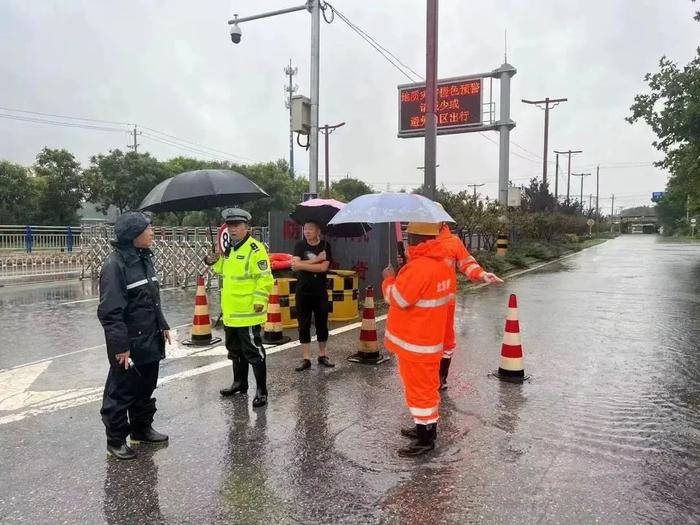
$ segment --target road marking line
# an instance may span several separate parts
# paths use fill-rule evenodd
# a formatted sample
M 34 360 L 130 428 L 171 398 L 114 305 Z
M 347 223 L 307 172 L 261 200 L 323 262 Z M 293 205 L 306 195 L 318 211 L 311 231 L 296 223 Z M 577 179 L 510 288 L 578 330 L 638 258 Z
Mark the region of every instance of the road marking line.
M 97 301 L 101 298 L 97 297 L 92 297 L 94 298 L 89 298 L 80 300 L 70 301 L 59 303 L 58 302 L 58 306 L 66 305 L 83 303 L 86 302 Z M 160 290 L 161 292 L 174 290 L 179 288 L 177 287 L 169 287 L 167 288 L 163 288 Z

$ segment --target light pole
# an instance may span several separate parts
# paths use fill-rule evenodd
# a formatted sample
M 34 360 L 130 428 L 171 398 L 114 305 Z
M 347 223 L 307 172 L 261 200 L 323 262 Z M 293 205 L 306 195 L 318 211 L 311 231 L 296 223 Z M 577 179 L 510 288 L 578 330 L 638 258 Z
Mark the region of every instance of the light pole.
M 312 17 L 311 32 L 311 72 L 310 76 L 311 92 L 310 100 L 311 110 L 310 115 L 309 154 L 309 193 L 318 193 L 318 140 L 319 128 L 318 124 L 319 110 L 319 79 L 320 35 L 320 0 L 308 0 L 306 4 L 299 6 L 278 10 L 240 18 L 236 14 L 228 23 L 230 27 L 231 39 L 234 44 L 240 43 L 242 34 L 239 24 L 246 22 L 304 10 L 309 11 Z

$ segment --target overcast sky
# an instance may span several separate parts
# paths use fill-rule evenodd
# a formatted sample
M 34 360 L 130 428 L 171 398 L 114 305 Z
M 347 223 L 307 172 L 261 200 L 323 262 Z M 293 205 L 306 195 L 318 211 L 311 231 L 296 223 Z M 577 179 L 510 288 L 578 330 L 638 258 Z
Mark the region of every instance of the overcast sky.
M 291 60 L 299 71 L 295 78 L 300 94 L 309 95 L 310 15 L 304 11 L 244 24 L 241 45 L 230 44 L 228 19 L 301 4 L 304 0 L 167 0 L 109 2 L 100 0 L 1 0 L 0 5 L 0 103 L 1 107 L 143 125 L 219 151 L 207 157 L 251 162 L 288 158 L 288 116 L 284 104 L 285 65 Z M 439 24 L 439 78 L 491 71 L 504 61 L 504 29 L 508 34 L 508 62 L 518 69 L 513 81 L 511 117 L 518 123 L 512 135 L 510 176 L 516 185 L 542 173 L 543 111 L 521 103 L 520 98 L 568 97 L 569 101 L 550 111 L 550 149 L 583 149 L 584 153 L 574 157 L 572 172 L 595 172 L 595 165 L 601 164 L 601 209 L 610 210 L 610 193 L 616 193 L 616 205 L 649 204 L 650 192 L 664 190 L 666 174 L 650 165 L 661 156 L 650 146 L 654 137 L 644 124 L 630 125 L 624 121 L 635 94 L 644 89 L 643 74 L 657 70 L 658 60 L 663 54 L 683 65 L 691 59 L 700 40 L 700 24 L 691 20 L 696 5 L 687 0 L 501 0 L 497 1 L 441 0 Z M 409 81 L 337 17 L 332 24 L 321 23 L 320 123 L 348 123 L 331 135 L 331 171 L 333 180 L 349 175 L 371 184 L 378 190 L 412 188 L 422 183 L 423 139 L 397 139 L 397 85 Z M 425 0 L 331 0 L 336 8 L 422 76 L 425 71 Z M 28 165 L 43 146 L 70 149 L 85 166 L 91 155 L 117 148 L 124 149 L 130 138 L 127 133 L 56 126 L 0 118 L 0 158 Z M 438 184 L 456 192 L 471 183 L 487 183 L 478 191 L 495 198 L 497 191 L 498 147 L 483 136 L 474 133 L 438 137 Z M 208 156 L 162 143 L 149 132 L 139 137 L 140 148 L 162 160 L 182 154 L 203 158 Z M 295 148 L 296 168 L 308 173 L 308 153 Z M 595 193 L 594 175 L 585 179 L 584 194 Z M 565 193 L 566 166 L 563 158 L 559 194 Z M 579 180 L 572 180 L 572 194 L 579 194 Z M 554 153 L 550 154 L 550 176 L 554 171 Z M 324 151 L 319 150 L 321 177 Z M 1 115 L 22 115 L 0 109 Z M 119 129 L 126 126 L 94 124 Z M 496 141 L 495 131 L 486 135 Z

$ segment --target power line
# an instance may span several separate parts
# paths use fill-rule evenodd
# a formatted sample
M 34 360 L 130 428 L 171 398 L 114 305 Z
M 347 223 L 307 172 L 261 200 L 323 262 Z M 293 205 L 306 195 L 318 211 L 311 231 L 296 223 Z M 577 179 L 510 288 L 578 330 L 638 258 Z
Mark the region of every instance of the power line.
M 60 115 L 56 114 L 25 110 L 22 110 L 14 108 L 0 107 L 0 110 L 19 113 L 23 113 L 42 116 L 67 119 L 72 120 L 83 120 L 81 121 L 118 125 L 131 126 L 134 124 L 123 122 L 79 117 Z
M 123 133 L 128 131 L 126 130 L 117 128 L 84 124 L 55 121 L 31 117 L 25 117 L 18 115 L 9 115 L 0 113 L 0 118 L 11 120 L 33 123 L 37 123 L 65 127 L 78 128 L 99 131 L 116 132 Z
M 224 155 L 233 159 L 254 162 L 258 162 L 252 159 L 210 147 L 160 131 L 156 129 L 141 125 L 142 129 L 149 131 L 153 134 L 145 134 L 152 139 L 180 149 L 206 154 L 211 157 L 217 157 L 212 152 L 220 155 Z M 0 118 L 24 122 L 99 131 L 125 133 L 134 134 L 131 130 L 73 122 L 64 122 L 36 117 L 0 113 Z M 132 127 L 137 125 L 123 122 L 91 118 L 79 117 L 49 113 L 0 107 L 0 110 L 64 119 L 79 121 L 122 125 Z M 168 139 L 158 140 L 163 137 Z
M 424 78 L 390 51 L 383 46 L 375 39 L 365 31 L 355 24 L 345 15 L 332 5 L 326 2 L 325 6 L 330 9 L 333 15 L 338 15 L 338 17 L 374 48 L 386 59 L 403 74 L 413 82 L 415 82 L 414 79 L 398 66 L 399 65 L 412 73 L 416 77 L 421 80 L 424 80 Z M 388 54 L 393 60 L 393 61 L 387 56 Z M 326 21 L 330 23 L 327 19 Z

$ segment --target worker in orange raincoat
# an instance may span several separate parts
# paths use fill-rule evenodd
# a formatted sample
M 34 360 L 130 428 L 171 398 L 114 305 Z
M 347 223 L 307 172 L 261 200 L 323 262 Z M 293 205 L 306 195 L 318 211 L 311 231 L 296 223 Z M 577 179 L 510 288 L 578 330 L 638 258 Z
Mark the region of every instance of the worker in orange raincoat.
M 444 391 L 447 387 L 447 378 L 453 353 L 456 343 L 454 325 L 454 318 L 456 303 L 456 287 L 457 279 L 456 270 L 462 273 L 473 282 L 483 282 L 487 284 L 500 283 L 504 281 L 492 273 L 485 272 L 475 259 L 469 253 L 462 240 L 451 232 L 448 224 L 443 224 L 439 233 L 438 240 L 448 253 L 445 260 L 452 273 L 454 286 L 452 290 L 452 300 L 448 306 L 448 317 L 445 332 L 443 355 L 440 364 L 439 374 L 440 380 L 440 389 Z
M 454 274 L 444 262 L 449 255 L 442 242 L 436 239 L 439 232 L 439 224 L 428 224 L 421 228 L 409 234 L 408 260 L 396 276 L 393 267 L 387 267 L 383 273 L 382 291 L 389 308 L 384 341 L 386 348 L 397 356 L 407 404 L 415 423 L 415 428 L 401 429 L 401 434 L 413 439 L 412 444 L 398 450 L 399 456 L 415 456 L 424 454 L 434 449 L 439 411 L 439 367 L 443 352 L 444 333 L 448 316 L 448 307 L 454 288 Z

